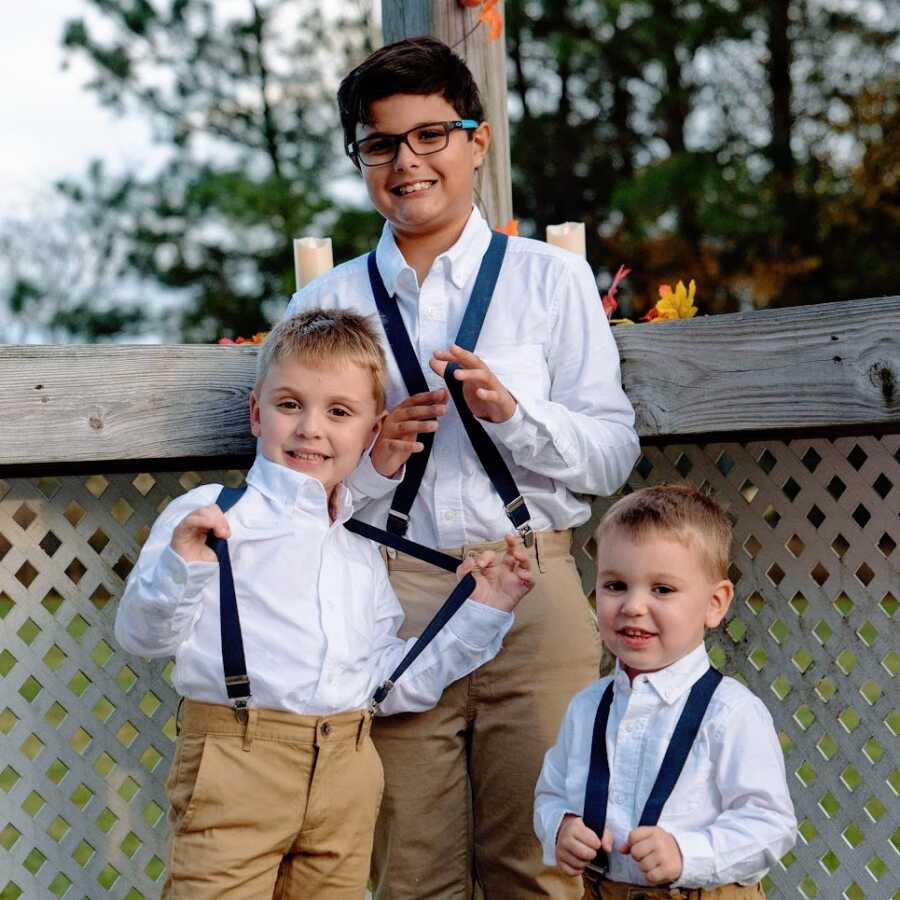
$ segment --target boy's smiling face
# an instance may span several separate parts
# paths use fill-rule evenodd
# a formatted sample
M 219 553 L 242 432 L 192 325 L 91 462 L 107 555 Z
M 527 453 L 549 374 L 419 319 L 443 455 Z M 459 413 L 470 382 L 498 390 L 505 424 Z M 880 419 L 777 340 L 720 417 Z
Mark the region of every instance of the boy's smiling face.
M 652 532 L 637 539 L 620 528 L 612 527 L 599 536 L 597 555 L 596 606 L 601 637 L 606 647 L 615 655 L 630 678 L 639 673 L 657 671 L 668 666 L 689 653 L 703 642 L 705 629 L 717 626 L 727 611 L 733 595 L 733 587 L 730 581 L 713 577 L 695 543 L 699 539 L 693 535 L 684 537 Z
M 261 384 L 250 395 L 251 431 L 260 441 L 260 452 L 270 461 L 313 477 L 323 483 L 329 499 L 335 487 L 357 466 L 361 456 L 376 435 L 383 416 L 378 411 L 372 373 L 362 366 L 349 361 L 335 360 L 319 365 L 296 358 L 287 357 L 273 362 Z
M 400 144 L 397 157 L 392 163 L 371 167 L 362 166 L 362 172 L 370 198 L 377 209 L 392 225 L 396 234 L 402 238 L 415 237 L 462 229 L 471 214 L 475 171 L 482 164 L 490 139 L 490 127 L 483 122 L 470 139 L 466 132 L 457 129 L 450 133 L 448 146 L 444 150 L 425 156 L 416 156 L 406 144 Z M 357 140 L 376 133 L 400 134 L 419 125 L 456 120 L 462 118 L 442 95 L 395 94 L 374 102 L 370 109 L 372 125 L 357 127 Z

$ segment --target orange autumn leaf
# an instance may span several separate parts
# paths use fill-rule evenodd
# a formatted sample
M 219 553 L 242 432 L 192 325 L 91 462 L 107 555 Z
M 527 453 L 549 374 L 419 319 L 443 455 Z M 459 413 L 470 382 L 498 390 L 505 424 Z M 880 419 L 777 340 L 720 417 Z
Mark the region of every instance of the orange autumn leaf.
M 519 220 L 511 217 L 503 227 L 498 227 L 496 230 L 509 236 L 518 236 L 519 232 L 518 228 Z
M 215 343 L 222 345 L 261 344 L 265 339 L 268 333 L 269 332 L 258 332 L 248 339 L 240 336 L 234 339 L 232 339 L 225 337 L 221 338 Z
M 499 11 L 495 7 L 498 0 L 485 0 L 479 19 L 489 28 L 489 41 L 495 41 L 500 38 L 503 32 L 503 22 Z

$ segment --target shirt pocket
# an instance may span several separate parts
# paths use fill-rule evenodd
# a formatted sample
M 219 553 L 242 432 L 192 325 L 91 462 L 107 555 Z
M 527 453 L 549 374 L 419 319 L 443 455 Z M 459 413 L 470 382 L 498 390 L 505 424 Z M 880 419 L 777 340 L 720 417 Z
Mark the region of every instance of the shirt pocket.
M 476 345 L 476 354 L 491 370 L 508 391 L 516 397 L 527 396 L 546 399 L 549 395 L 550 378 L 542 344 L 537 343 L 509 344 L 480 344 Z

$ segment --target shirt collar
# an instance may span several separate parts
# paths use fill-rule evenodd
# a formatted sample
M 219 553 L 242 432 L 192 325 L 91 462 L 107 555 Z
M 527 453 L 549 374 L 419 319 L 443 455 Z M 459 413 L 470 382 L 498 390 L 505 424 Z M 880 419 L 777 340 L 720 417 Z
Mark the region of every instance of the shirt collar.
M 443 265 L 455 287 L 461 289 L 479 265 L 490 241 L 491 231 L 479 210 L 475 206 L 458 240 L 449 248 L 435 259 L 435 265 Z M 401 274 L 408 270 L 415 280 L 415 272 L 407 263 L 397 245 L 390 224 L 386 221 L 376 249 L 376 261 L 387 292 L 391 296 L 396 295 Z
M 268 460 L 262 453 L 257 453 L 254 463 L 246 477 L 247 482 L 262 494 L 276 503 L 290 510 L 297 509 L 319 517 L 330 517 L 328 507 L 328 498 L 321 481 Z M 339 484 L 334 495 L 335 511 L 335 524 L 341 524 L 352 515 L 352 498 L 349 490 L 344 484 Z
M 673 704 L 703 676 L 710 666 L 705 644 L 701 643 L 698 647 L 670 665 L 658 671 L 637 676 L 646 680 L 656 692 L 662 701 L 669 705 Z M 617 661 L 615 676 L 615 689 L 630 693 L 632 686 L 624 670 Z

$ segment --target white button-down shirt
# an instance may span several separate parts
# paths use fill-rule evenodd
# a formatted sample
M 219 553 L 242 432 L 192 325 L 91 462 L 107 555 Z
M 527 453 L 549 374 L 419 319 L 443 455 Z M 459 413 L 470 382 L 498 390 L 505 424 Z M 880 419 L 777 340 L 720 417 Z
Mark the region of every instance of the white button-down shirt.
M 332 522 L 321 482 L 273 463 L 259 455 L 247 476 L 248 490 L 227 514 L 232 533 L 229 544 L 253 705 L 303 714 L 325 715 L 364 707 L 413 643 L 396 637 L 404 616 L 375 544 L 343 528 L 352 511 L 349 490 L 338 487 L 336 520 Z M 224 683 L 220 630 L 218 567 L 217 562 L 185 562 L 169 546 L 174 527 L 192 510 L 216 501 L 221 485 L 203 485 L 172 501 L 155 523 L 130 576 L 116 616 L 115 635 L 124 650 L 146 657 L 175 655 L 174 687 L 184 696 L 205 702 L 229 704 Z M 380 712 L 422 711 L 433 706 L 447 685 L 495 656 L 514 616 L 468 599 L 396 684 Z
M 680 776 L 657 824 L 675 837 L 683 857 L 683 870 L 677 886 L 706 887 L 734 882 L 754 884 L 795 844 L 797 823 L 786 782 L 783 755 L 769 712 L 757 697 L 735 680 L 726 676 L 717 687 Z M 612 830 L 615 852 L 638 823 L 692 685 L 710 668 L 706 649 L 703 645 L 660 672 L 638 675 L 632 683 L 618 666 L 605 739 L 611 775 L 606 824 Z M 564 814 L 582 816 L 596 710 L 610 680 L 607 676 L 576 695 L 569 706 L 555 746 L 547 752 L 536 790 L 534 822 L 547 865 L 555 865 L 555 843 Z M 632 857 L 611 853 L 609 878 L 628 883 L 647 884 L 639 867 Z
M 482 423 L 499 447 L 527 503 L 535 530 L 566 529 L 588 520 L 590 505 L 580 494 L 610 495 L 623 483 L 639 454 L 632 407 L 621 387 L 618 353 L 588 264 L 574 255 L 539 241 L 511 237 L 499 279 L 475 351 L 517 400 L 517 411 L 506 423 Z M 421 286 L 397 246 L 390 226 L 386 223 L 375 254 L 388 294 L 394 296 L 430 390 L 445 386 L 429 365 L 434 350 L 446 350 L 455 340 L 491 231 L 475 209 L 458 241 L 436 259 Z M 500 501 L 472 448 L 452 401 L 441 419 L 422 485 L 410 513 L 409 538 L 430 546 L 449 547 L 499 539 L 512 528 Z M 335 268 L 294 295 L 288 308 L 289 315 L 313 307 L 349 309 L 377 316 L 364 255 Z M 378 476 L 368 455 L 347 482 L 365 520 L 384 528 L 395 484 Z M 396 363 L 388 349 L 389 409 L 408 396 Z

